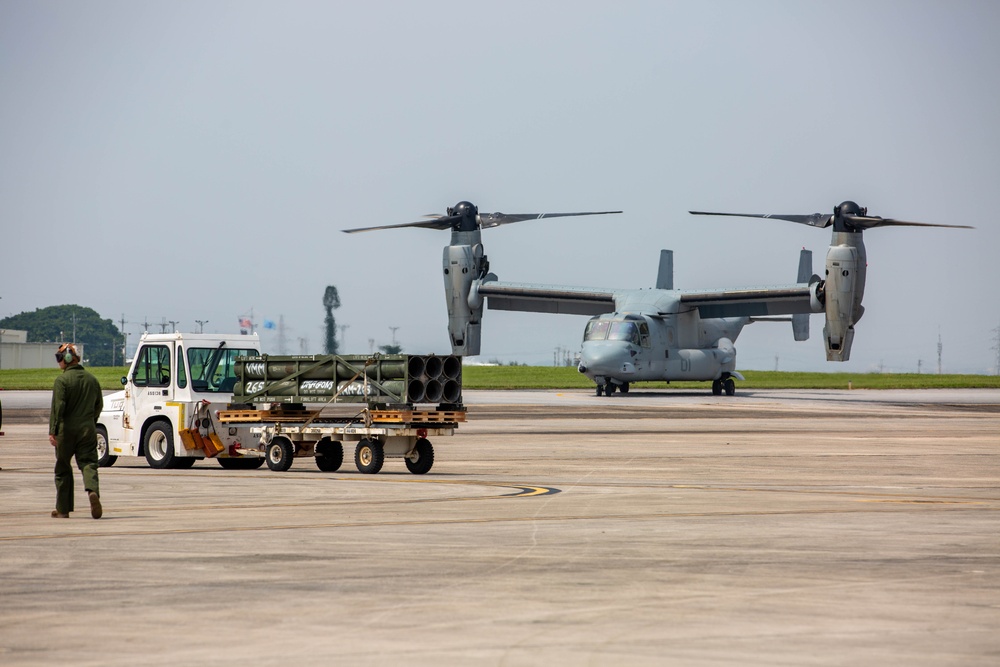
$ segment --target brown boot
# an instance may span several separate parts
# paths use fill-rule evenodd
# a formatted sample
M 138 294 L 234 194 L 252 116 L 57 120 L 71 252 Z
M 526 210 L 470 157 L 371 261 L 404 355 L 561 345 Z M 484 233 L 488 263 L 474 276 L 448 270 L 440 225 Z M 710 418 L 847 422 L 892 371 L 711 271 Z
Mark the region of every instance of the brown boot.
M 91 514 L 94 519 L 99 519 L 102 517 L 103 511 L 99 497 L 94 491 L 88 491 L 88 495 L 91 509 Z
M 51 513 L 51 517 L 54 518 L 69 518 L 69 514 L 67 513 L 62 513 L 57 510 L 53 510 Z

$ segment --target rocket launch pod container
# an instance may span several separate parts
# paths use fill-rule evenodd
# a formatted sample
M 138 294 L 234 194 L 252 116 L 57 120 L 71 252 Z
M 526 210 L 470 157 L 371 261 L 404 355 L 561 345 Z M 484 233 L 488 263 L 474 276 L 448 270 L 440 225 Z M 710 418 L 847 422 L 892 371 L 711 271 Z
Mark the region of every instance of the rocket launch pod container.
M 339 469 L 344 459 L 344 443 L 355 442 L 355 464 L 359 471 L 370 474 L 379 472 L 386 458 L 404 458 L 407 469 L 416 474 L 427 473 L 433 464 L 434 452 L 429 437 L 452 435 L 458 423 L 465 421 L 461 390 L 462 358 L 455 356 L 419 355 L 304 355 L 280 356 L 262 355 L 239 358 L 235 366 L 236 382 L 229 410 L 216 413 L 221 424 L 246 428 L 258 439 L 258 447 L 244 442 L 242 452 L 245 456 L 262 456 L 271 470 L 286 471 L 297 457 L 314 457 L 319 469 L 330 472 Z M 321 408 L 334 403 L 366 403 L 366 407 L 351 418 L 324 416 L 317 410 L 308 410 L 305 404 Z M 437 403 L 436 409 L 417 409 L 418 403 Z M 261 403 L 270 405 L 266 410 L 248 408 Z
M 410 406 L 423 403 L 441 404 L 443 408 L 462 406 L 462 361 L 458 356 L 416 355 L 274 355 L 265 355 L 239 358 L 235 370 L 237 378 L 232 400 L 234 404 L 271 403 L 299 404 L 314 403 L 366 403 L 373 405 Z

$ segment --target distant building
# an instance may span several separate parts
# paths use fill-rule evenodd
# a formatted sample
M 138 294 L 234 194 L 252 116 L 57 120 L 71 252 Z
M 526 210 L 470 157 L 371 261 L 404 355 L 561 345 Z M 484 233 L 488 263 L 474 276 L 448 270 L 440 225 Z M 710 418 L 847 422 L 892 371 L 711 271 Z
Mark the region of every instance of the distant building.
M 57 342 L 27 342 L 27 331 L 7 329 L 0 329 L 0 370 L 17 369 L 51 368 L 56 366 L 55 355 L 61 343 Z M 82 358 L 86 359 L 82 344 L 77 343 L 76 347 Z

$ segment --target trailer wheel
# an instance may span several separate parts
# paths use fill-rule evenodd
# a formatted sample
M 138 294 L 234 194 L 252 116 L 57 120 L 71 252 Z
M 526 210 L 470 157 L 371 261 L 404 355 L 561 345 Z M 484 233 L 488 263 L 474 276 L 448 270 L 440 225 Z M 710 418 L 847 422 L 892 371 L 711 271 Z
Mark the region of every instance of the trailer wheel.
M 194 466 L 198 459 L 195 457 L 181 457 L 175 456 L 171 465 L 170 468 L 175 469 L 189 469 Z
M 361 473 L 368 474 L 377 474 L 381 469 L 384 462 L 384 451 L 381 442 L 363 439 L 358 442 L 355 453 L 355 461 L 357 468 Z
M 158 421 L 150 425 L 144 439 L 144 454 L 150 467 L 157 469 L 171 468 L 174 460 L 174 450 L 172 430 L 168 422 Z
M 324 472 L 335 472 L 342 466 L 344 455 L 342 443 L 339 441 L 331 441 L 329 438 L 325 438 L 316 444 L 316 454 L 315 459 L 317 467 Z
M 270 470 L 277 472 L 283 472 L 288 470 L 292 464 L 294 453 L 294 446 L 288 439 L 281 437 L 275 439 L 267 446 L 266 455 L 266 461 Z
M 116 462 L 117 456 L 111 455 L 109 447 L 107 430 L 102 426 L 97 426 L 97 441 L 98 463 L 98 467 L 110 467 Z
M 426 474 L 431 468 L 434 461 L 434 453 L 432 445 L 427 439 L 422 438 L 417 440 L 412 453 L 405 458 L 405 463 L 408 470 L 414 474 Z

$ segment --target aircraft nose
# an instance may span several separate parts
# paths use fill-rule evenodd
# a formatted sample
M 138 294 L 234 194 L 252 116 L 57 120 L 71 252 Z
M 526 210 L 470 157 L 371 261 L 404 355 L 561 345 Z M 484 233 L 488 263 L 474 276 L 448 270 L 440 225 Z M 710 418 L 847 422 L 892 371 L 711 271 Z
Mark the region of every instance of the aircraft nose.
M 582 348 L 581 355 L 580 370 L 588 375 L 617 376 L 634 372 L 634 365 L 627 344 L 623 343 L 610 343 L 606 341 L 585 342 Z

